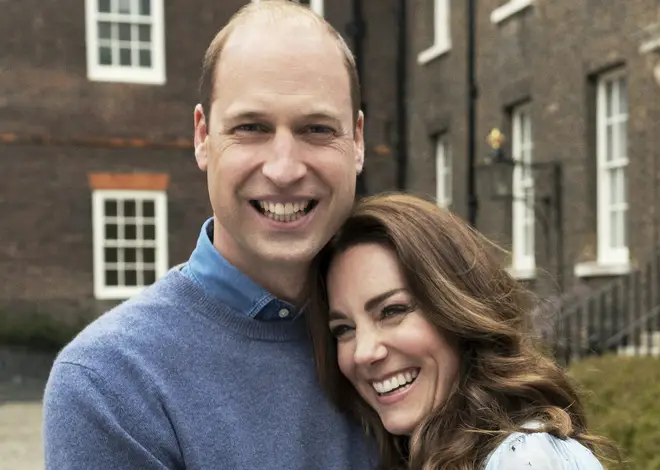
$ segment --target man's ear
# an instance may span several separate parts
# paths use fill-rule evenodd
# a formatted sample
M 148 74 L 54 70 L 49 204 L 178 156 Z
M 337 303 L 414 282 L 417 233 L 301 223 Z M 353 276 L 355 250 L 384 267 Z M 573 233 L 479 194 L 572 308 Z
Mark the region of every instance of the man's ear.
M 355 127 L 356 164 L 356 171 L 358 175 L 362 172 L 364 165 L 365 154 L 364 131 L 364 115 L 362 111 L 359 111 Z
M 207 145 L 208 131 L 206 118 L 201 104 L 197 104 L 194 110 L 194 142 L 195 156 L 198 166 L 202 171 L 206 171 L 208 164 L 208 158 Z

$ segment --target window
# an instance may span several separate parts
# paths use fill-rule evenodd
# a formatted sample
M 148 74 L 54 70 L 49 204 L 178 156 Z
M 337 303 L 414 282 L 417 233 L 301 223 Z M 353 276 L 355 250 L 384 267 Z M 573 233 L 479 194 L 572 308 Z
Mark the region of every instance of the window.
M 597 97 L 597 156 L 598 176 L 597 181 L 598 193 L 598 264 L 625 264 L 629 261 L 627 223 L 627 213 L 626 168 L 628 163 L 627 144 L 627 130 L 628 114 L 626 77 L 620 72 L 604 75 L 598 82 Z
M 89 80 L 154 84 L 164 84 L 165 80 L 164 9 L 162 0 L 86 0 L 87 67 Z
M 535 212 L 534 181 L 532 169 L 533 147 L 531 119 L 528 105 L 524 105 L 514 109 L 512 116 L 512 156 L 517 163 L 513 170 L 512 243 L 513 267 L 515 271 L 533 271 L 535 267 Z
M 289 0 L 306 6 L 308 6 L 313 11 L 320 16 L 324 16 L 324 0 Z M 255 3 L 261 0 L 250 0 Z
M 418 56 L 418 63 L 422 64 L 426 63 L 447 52 L 451 49 L 450 3 L 450 0 L 434 0 L 433 5 L 433 43 L 430 47 L 423 51 Z
M 169 176 L 165 174 L 134 174 L 94 173 L 89 175 L 89 184 L 92 190 L 94 285 L 95 297 L 101 299 L 124 299 L 133 296 L 162 276 L 168 270 L 168 233 L 166 189 L 169 183 Z
M 535 0 L 505 0 L 499 7 L 492 11 L 490 19 L 492 23 L 498 24 L 502 22 L 525 9 L 533 4 Z
M 435 144 L 436 174 L 436 197 L 438 205 L 446 208 L 450 207 L 452 200 L 452 175 L 451 154 L 448 142 L 447 137 L 441 135 L 436 139 Z
M 297 2 L 298 3 L 305 5 L 309 7 L 316 13 L 320 16 L 324 16 L 324 1 L 322 0 L 297 0 Z M 292 0 L 292 1 L 296 1 L 296 0 Z

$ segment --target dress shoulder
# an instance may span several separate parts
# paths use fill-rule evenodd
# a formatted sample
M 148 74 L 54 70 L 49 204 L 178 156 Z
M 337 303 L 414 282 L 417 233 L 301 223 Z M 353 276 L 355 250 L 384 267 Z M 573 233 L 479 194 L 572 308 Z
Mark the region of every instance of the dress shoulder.
M 508 436 L 491 454 L 484 470 L 603 470 L 602 466 L 590 450 L 574 439 L 560 439 L 548 433 L 541 432 L 527 433 L 516 432 Z

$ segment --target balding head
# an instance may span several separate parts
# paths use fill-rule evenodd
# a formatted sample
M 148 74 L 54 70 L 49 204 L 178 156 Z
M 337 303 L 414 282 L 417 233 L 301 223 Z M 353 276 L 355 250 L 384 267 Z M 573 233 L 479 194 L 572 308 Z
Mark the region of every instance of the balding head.
M 199 89 L 200 95 L 200 100 L 208 125 L 210 117 L 210 108 L 214 99 L 215 83 L 219 62 L 224 51 L 233 36 L 241 34 L 249 34 L 249 30 L 273 31 L 274 35 L 284 27 L 289 27 L 299 29 L 311 29 L 322 34 L 326 34 L 334 41 L 341 56 L 349 78 L 351 100 L 354 122 L 356 124 L 361 103 L 360 85 L 354 57 L 350 49 L 338 31 L 322 18 L 308 8 L 297 3 L 286 0 L 260 0 L 262 1 L 248 3 L 235 14 L 228 23 L 214 38 L 208 48 L 204 57 Z M 248 55 L 245 60 L 250 60 Z

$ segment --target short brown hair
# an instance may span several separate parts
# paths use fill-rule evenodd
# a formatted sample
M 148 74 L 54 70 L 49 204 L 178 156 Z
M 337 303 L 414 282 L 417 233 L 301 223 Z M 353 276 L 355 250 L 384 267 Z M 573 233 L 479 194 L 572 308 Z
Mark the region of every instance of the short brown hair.
M 200 100 L 207 124 L 209 124 L 211 104 L 214 98 L 215 71 L 222 52 L 230 36 L 238 26 L 244 24 L 251 18 L 266 14 L 275 20 L 288 19 L 294 14 L 326 30 L 336 42 L 342 55 L 349 77 L 349 82 L 354 123 L 356 123 L 361 104 L 361 96 L 359 80 L 354 55 L 338 31 L 325 20 L 313 12 L 309 8 L 288 0 L 263 0 L 259 2 L 247 4 L 234 14 L 226 26 L 219 31 L 210 44 L 204 56 L 199 87 Z

